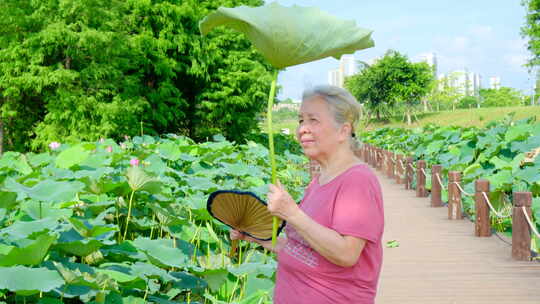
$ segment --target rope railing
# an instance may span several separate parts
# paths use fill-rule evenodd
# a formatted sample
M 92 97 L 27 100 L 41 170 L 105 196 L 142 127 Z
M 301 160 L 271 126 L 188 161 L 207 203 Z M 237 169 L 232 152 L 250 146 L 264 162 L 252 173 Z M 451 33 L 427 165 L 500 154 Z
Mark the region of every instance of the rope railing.
M 447 188 L 443 183 L 439 174 L 437 172 L 435 175 L 438 182 L 441 187 L 442 188 L 446 189 Z
M 529 226 L 533 232 L 536 236 L 536 237 L 540 238 L 540 235 L 536 229 L 536 228 L 533 224 L 530 218 L 529 217 L 528 213 L 524 205 L 520 209 L 522 210 L 525 216 L 527 222 Z
M 502 219 L 511 217 L 512 215 L 511 213 L 507 215 L 503 215 L 496 210 L 491 203 L 488 196 L 487 196 L 486 192 L 482 192 L 482 194 L 488 206 L 491 210 L 497 217 Z
M 503 192 L 501 197 L 504 207 L 497 210 L 489 199 L 489 180 L 480 178 L 475 181 L 475 193 L 465 191 L 470 185 L 462 185 L 461 172 L 457 171 L 448 171 L 448 179 L 446 180 L 441 176 L 443 168 L 440 164 L 433 164 L 429 169 L 425 160 L 413 161 L 413 157 L 368 146 L 369 155 L 376 155 L 369 162 L 378 169 L 386 167 L 389 177 L 395 177 L 398 184 L 404 177 L 405 189 L 415 189 L 417 197 L 431 196 L 431 207 L 441 207 L 445 205 L 441 202 L 442 190 L 448 191 L 448 220 L 458 220 L 463 218 L 462 194 L 468 197 L 474 197 L 475 223 L 475 236 L 480 237 L 488 237 L 493 235 L 492 219 L 496 218 L 498 222 L 502 219 L 512 218 L 512 243 L 508 243 L 512 246 L 512 258 L 520 261 L 531 260 L 531 238 L 535 236 L 540 239 L 540 235 L 531 215 L 532 192 L 513 192 L 513 199 L 511 199 Z M 426 179 L 431 176 L 432 189 L 426 190 Z M 466 201 L 467 206 L 471 207 L 470 202 Z M 517 209 L 521 209 L 523 216 L 519 213 Z M 456 187 L 450 187 L 455 183 Z M 514 206 L 512 211 L 510 204 Z M 495 232 L 499 238 L 501 237 Z
M 458 188 L 461 192 L 467 196 L 474 196 L 474 194 L 469 193 L 464 190 L 461 186 L 460 183 L 456 182 L 451 182 L 455 184 L 456 184 Z
M 428 177 L 428 175 L 423 167 L 422 169 L 421 167 L 421 171 L 426 178 Z
M 400 159 L 399 158 L 399 163 L 402 169 L 405 170 L 405 166 L 402 160 Z

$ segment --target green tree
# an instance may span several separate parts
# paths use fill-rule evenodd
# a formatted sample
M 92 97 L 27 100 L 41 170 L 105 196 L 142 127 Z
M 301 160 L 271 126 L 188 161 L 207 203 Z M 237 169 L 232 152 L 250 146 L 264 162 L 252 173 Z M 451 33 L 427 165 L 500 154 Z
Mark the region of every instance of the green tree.
M 522 0 L 521 3 L 525 8 L 527 12 L 525 19 L 525 24 L 522 26 L 521 31 L 522 36 L 528 39 L 527 44 L 527 48 L 531 53 L 532 57 L 529 59 L 528 66 L 536 66 L 540 65 L 540 0 Z
M 507 87 L 502 87 L 498 89 L 480 89 L 480 96 L 482 101 L 481 106 L 484 107 L 493 107 L 516 106 L 523 105 L 523 96 L 521 92 L 515 89 Z
M 458 87 L 451 85 L 455 78 L 454 74 L 449 76 L 435 81 L 431 91 L 428 97 L 436 107 L 436 111 L 447 110 L 454 110 L 458 101 L 462 99 L 464 96 L 460 91 Z
M 479 104 L 480 103 L 479 98 L 472 96 L 466 96 L 462 98 L 457 102 L 457 108 L 464 109 L 468 109 L 477 107 Z
M 257 123 L 253 118 L 264 109 L 272 69 L 241 35 L 231 30 L 221 29 L 204 38 L 199 35 L 198 23 L 208 12 L 220 6 L 261 5 L 262 0 L 215 0 L 202 2 L 194 0 L 178 1 L 173 0 L 129 1 L 109 0 L 78 1 L 72 0 L 30 1 L 4 0 L 1 5 L 2 35 L 0 42 L 0 89 L 6 141 L 9 149 L 23 150 L 42 147 L 52 140 L 72 141 L 81 140 L 94 140 L 100 137 L 120 138 L 124 135 L 179 133 L 201 140 L 220 132 L 230 139 L 241 141 L 246 134 L 257 128 Z
M 380 61 L 378 61 L 372 65 L 361 63 L 360 68 L 360 72 L 357 74 L 346 78 L 344 85 L 358 101 L 364 105 L 364 109 L 368 112 L 367 117 L 369 118 L 373 113 L 378 121 L 390 114 L 394 100 L 391 95 L 390 85 L 389 81 L 386 81 L 384 71 L 380 66 Z
M 420 104 L 423 97 L 428 94 L 433 77 L 432 71 L 428 64 L 423 62 L 419 63 L 413 63 L 405 56 L 396 51 L 389 50 L 385 56 L 372 65 L 364 69 L 357 75 L 351 77 L 347 80 L 345 85 L 357 99 L 366 103 L 368 110 L 375 112 L 378 119 L 380 119 L 382 113 L 389 112 L 389 108 L 396 106 L 402 106 L 405 110 L 408 124 L 411 124 L 411 117 L 416 106 Z

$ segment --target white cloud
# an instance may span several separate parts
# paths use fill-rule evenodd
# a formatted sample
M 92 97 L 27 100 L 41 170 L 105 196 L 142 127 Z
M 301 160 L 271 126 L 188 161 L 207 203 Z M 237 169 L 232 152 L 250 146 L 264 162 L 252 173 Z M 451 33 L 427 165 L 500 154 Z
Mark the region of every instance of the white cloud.
M 450 47 L 460 51 L 465 51 L 469 46 L 470 48 L 470 42 L 469 44 L 470 39 L 468 37 L 462 36 L 458 36 L 454 38 Z
M 491 26 L 483 25 L 475 25 L 470 28 L 468 32 L 473 36 L 476 38 L 487 39 L 491 39 L 493 36 L 493 29 Z
M 526 69 L 523 65 L 527 62 L 527 56 L 524 54 L 515 53 L 513 54 L 509 54 L 504 56 L 504 59 L 505 63 L 509 65 L 513 70 L 520 71 L 526 71 Z

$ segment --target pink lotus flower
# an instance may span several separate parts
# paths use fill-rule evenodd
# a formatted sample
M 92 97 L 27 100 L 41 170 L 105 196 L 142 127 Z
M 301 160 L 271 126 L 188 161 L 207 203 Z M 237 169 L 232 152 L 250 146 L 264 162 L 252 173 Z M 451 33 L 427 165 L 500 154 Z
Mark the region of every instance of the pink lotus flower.
M 54 141 L 49 144 L 49 148 L 53 150 L 58 149 L 61 145 L 61 144 L 55 141 Z
M 113 150 L 112 146 L 107 146 L 106 151 L 110 153 L 114 152 L 113 151 Z
M 139 166 L 140 162 L 137 158 L 134 158 L 130 160 L 130 165 L 133 166 Z

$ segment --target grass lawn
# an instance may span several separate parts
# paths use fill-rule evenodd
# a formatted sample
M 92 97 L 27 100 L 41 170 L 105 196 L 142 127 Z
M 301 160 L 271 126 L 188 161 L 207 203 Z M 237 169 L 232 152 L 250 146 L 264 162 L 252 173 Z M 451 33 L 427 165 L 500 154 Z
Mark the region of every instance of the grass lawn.
M 396 127 L 413 128 L 423 126 L 427 124 L 432 123 L 443 126 L 453 125 L 462 126 L 476 126 L 481 127 L 491 121 L 503 119 L 508 114 L 514 112 L 514 120 L 535 116 L 537 120 L 540 119 L 540 106 L 522 106 L 518 107 L 506 107 L 471 109 L 458 109 L 453 111 L 430 112 L 417 114 L 418 121 L 414 121 L 411 126 L 407 126 L 402 117 L 393 117 L 389 123 L 373 122 L 367 126 L 366 130 L 372 130 L 384 127 Z M 274 133 L 279 133 L 283 129 L 289 129 L 290 134 L 294 134 L 298 125 L 297 119 L 284 119 L 274 116 L 274 123 L 273 125 Z M 260 124 L 261 131 L 266 132 L 267 128 L 266 120 Z
M 407 126 L 401 117 L 396 117 L 388 123 L 371 123 L 367 128 L 367 130 L 371 130 L 387 126 L 392 127 L 397 127 L 412 128 L 426 125 L 427 124 L 432 123 L 443 126 L 453 125 L 460 126 L 476 126 L 481 127 L 491 121 L 503 119 L 508 113 L 515 112 L 514 120 L 517 120 L 534 116 L 538 119 L 540 118 L 540 106 L 521 106 L 519 107 L 504 107 L 472 109 L 460 109 L 453 111 L 447 111 L 423 113 L 417 114 L 418 121 L 414 121 L 411 126 Z

